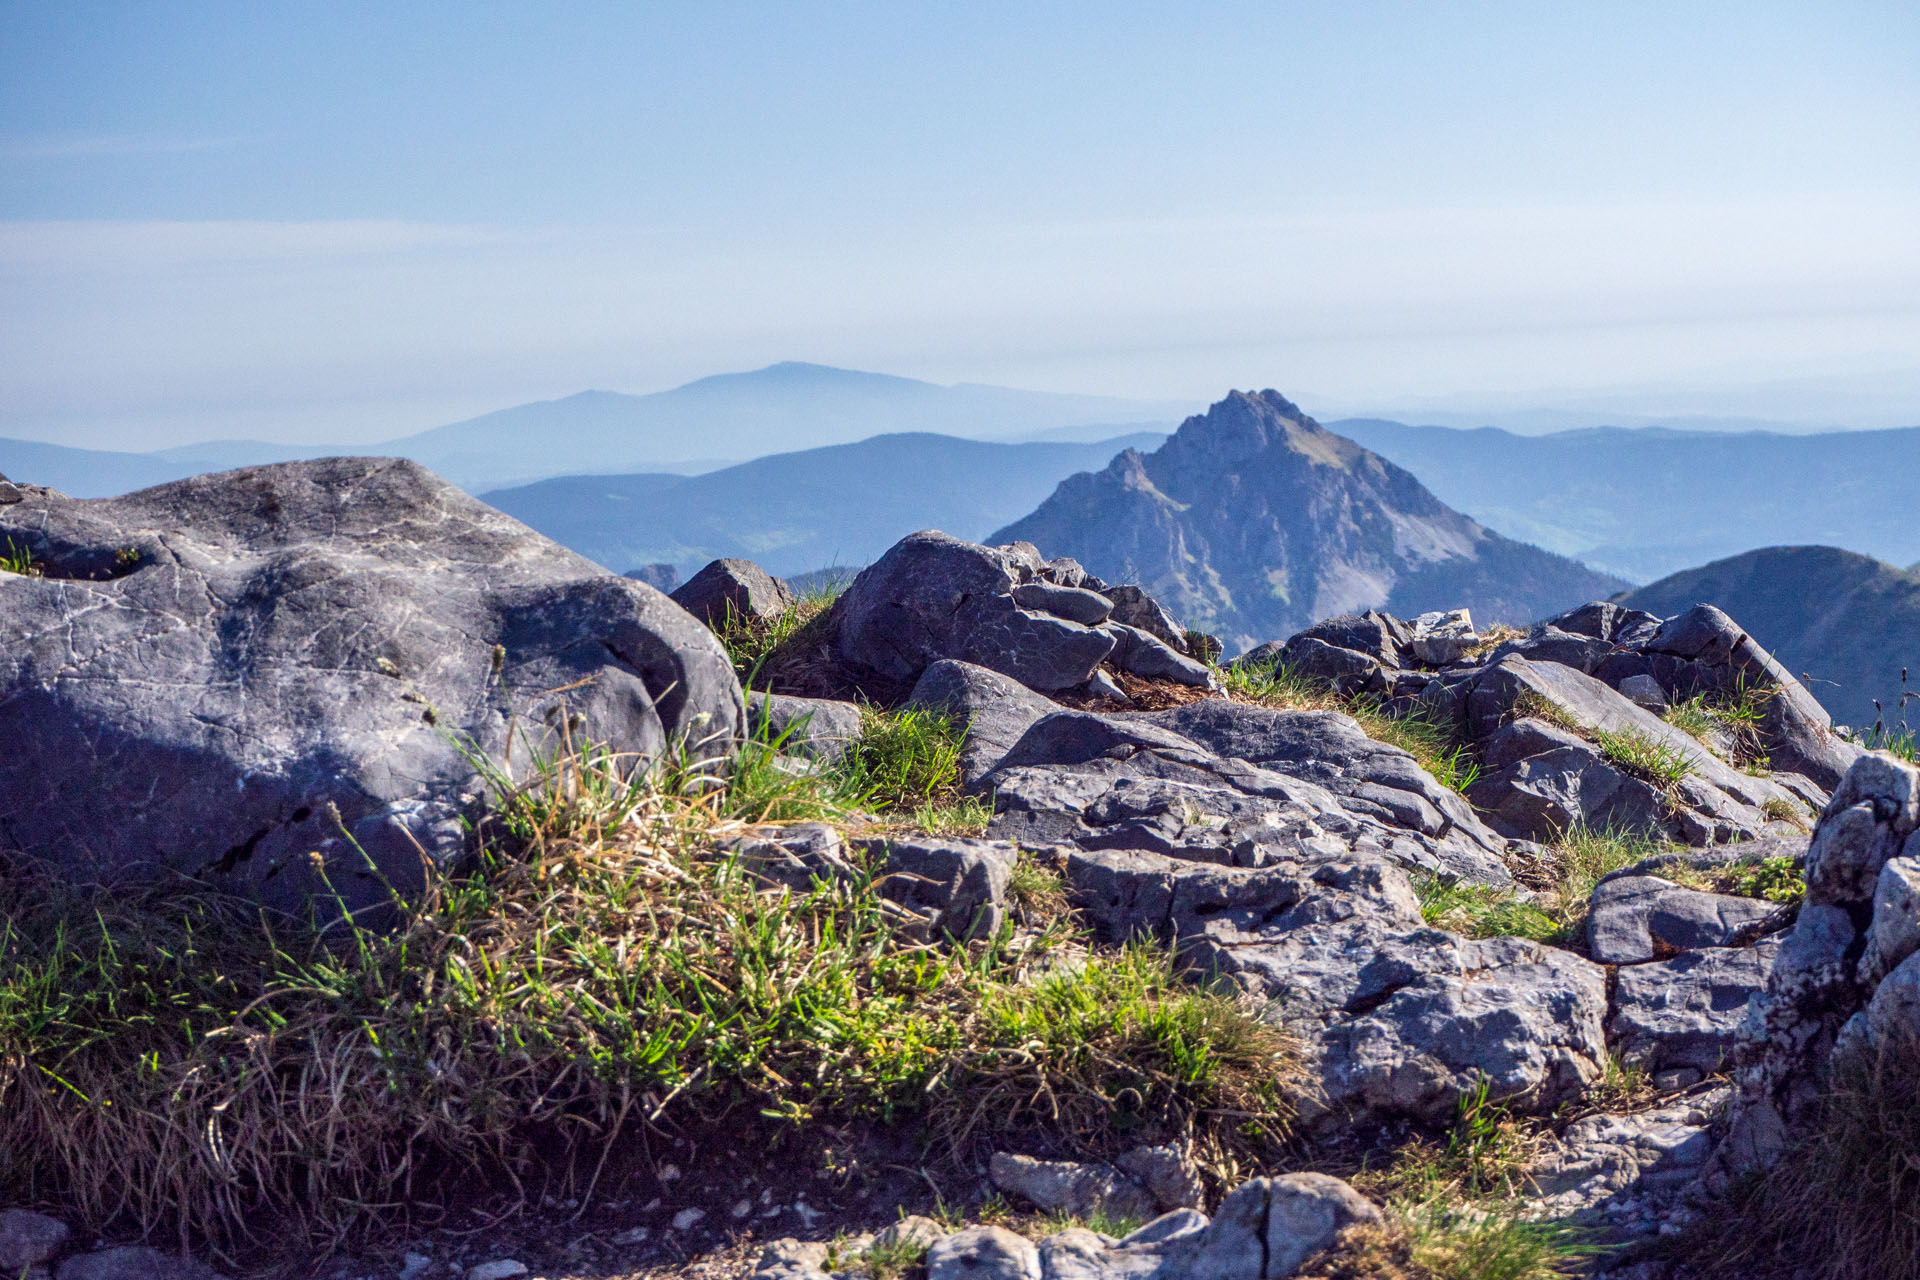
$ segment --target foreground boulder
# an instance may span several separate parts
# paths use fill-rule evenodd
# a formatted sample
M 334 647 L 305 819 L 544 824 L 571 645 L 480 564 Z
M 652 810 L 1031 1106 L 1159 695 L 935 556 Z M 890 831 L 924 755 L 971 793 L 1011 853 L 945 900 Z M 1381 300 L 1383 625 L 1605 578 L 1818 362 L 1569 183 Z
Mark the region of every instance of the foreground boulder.
M 0 574 L 0 845 L 53 862 L 78 881 L 176 870 L 287 906 L 337 892 L 352 907 L 420 882 L 422 862 L 461 853 L 487 794 L 472 758 L 481 755 L 518 780 L 531 774 L 534 754 L 592 740 L 637 759 L 682 741 L 697 755 L 726 750 L 742 729 L 742 696 L 723 650 L 707 630 L 651 587 L 613 576 L 404 460 L 344 458 L 253 468 L 192 479 L 113 499 L 83 501 L 34 487 L 0 510 L 0 532 L 32 555 L 36 575 Z

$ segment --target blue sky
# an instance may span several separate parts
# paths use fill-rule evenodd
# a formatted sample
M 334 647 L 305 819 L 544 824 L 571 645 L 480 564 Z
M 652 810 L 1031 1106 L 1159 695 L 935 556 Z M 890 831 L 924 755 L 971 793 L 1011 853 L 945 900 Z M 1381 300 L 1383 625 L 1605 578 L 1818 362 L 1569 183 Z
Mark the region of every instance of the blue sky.
M 1513 402 L 1602 393 L 1733 409 L 1774 378 L 1882 388 L 1844 411 L 1920 422 L 1920 314 L 1920 13 L 1912 4 L 671 5 L 39 4 L 0 4 L 0 346 L 0 433 L 120 447 L 236 434 L 358 442 L 588 386 L 643 392 L 723 370 L 798 358 L 924 377 L 1204 401 L 1230 386 L 1274 385 L 1321 409 Z

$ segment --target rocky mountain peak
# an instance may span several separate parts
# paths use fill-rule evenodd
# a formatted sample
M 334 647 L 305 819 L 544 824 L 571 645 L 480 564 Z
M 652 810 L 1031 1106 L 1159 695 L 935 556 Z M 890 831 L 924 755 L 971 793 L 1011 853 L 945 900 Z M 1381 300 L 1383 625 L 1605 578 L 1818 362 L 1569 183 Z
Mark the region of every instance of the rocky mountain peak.
M 1140 583 L 1190 624 L 1217 632 L 1232 648 L 1246 648 L 1332 615 L 1386 606 L 1407 614 L 1464 603 L 1488 621 L 1528 622 L 1625 585 L 1567 559 L 1501 537 L 1439 501 L 1413 475 L 1320 425 L 1278 391 L 1234 392 L 1189 420 L 1153 454 L 1122 453 L 1104 471 L 1068 477 L 1035 512 L 992 535 L 991 542 L 1029 541 L 1051 555 L 1069 555 L 1108 580 Z
M 1248 462 L 1278 449 L 1301 455 L 1315 462 L 1344 469 L 1362 450 L 1325 429 L 1279 392 L 1270 389 L 1256 392 L 1233 391 L 1203 414 L 1188 418 L 1161 452 L 1173 466 L 1221 466 Z

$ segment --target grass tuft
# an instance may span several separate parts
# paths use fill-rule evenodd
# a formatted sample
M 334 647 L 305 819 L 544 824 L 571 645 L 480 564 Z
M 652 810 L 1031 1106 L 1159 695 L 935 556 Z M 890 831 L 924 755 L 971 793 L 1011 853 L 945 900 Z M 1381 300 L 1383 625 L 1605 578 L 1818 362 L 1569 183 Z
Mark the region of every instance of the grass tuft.
M 5 551 L 0 553 L 0 572 L 6 572 L 21 576 L 38 576 L 40 571 L 33 559 L 29 548 L 21 546 L 8 537 Z
M 1800 902 L 1805 894 L 1806 886 L 1803 872 L 1794 858 L 1782 856 L 1735 864 L 1715 875 L 1714 891 L 1761 899 L 1785 905 Z
M 1429 925 L 1475 939 L 1509 936 L 1544 942 L 1558 940 L 1562 927 L 1560 918 L 1529 901 L 1522 900 L 1509 890 L 1457 881 L 1449 883 L 1436 876 L 1423 876 L 1414 883 L 1423 918 Z
M 1695 772 L 1692 762 L 1678 749 L 1659 742 L 1648 735 L 1633 729 L 1616 731 L 1598 730 L 1593 735 L 1602 755 L 1623 772 L 1673 795 L 1680 782 Z
M 1569 1275 L 1592 1252 L 1583 1233 L 1565 1224 L 1520 1217 L 1526 1186 L 1524 1171 L 1534 1152 L 1534 1136 L 1500 1104 L 1489 1099 L 1490 1083 L 1484 1082 L 1459 1100 L 1454 1124 L 1440 1139 L 1415 1139 L 1402 1146 L 1385 1169 L 1360 1174 L 1355 1180 L 1363 1191 L 1385 1200 L 1406 1244 L 1400 1256 L 1404 1270 L 1383 1267 L 1377 1274 L 1450 1280 L 1548 1280 Z

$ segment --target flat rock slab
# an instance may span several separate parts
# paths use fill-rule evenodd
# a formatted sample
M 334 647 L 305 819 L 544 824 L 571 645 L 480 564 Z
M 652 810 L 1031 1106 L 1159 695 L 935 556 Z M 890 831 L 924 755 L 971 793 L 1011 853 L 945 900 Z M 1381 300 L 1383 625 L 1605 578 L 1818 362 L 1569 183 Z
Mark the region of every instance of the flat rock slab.
M 1527 1207 L 1540 1216 L 1609 1221 L 1644 1219 L 1648 1231 L 1657 1227 L 1660 1211 L 1697 1178 L 1713 1149 L 1711 1126 L 1731 1096 L 1731 1088 L 1722 1086 L 1641 1112 L 1594 1115 L 1576 1122 L 1533 1161 L 1526 1174 L 1531 1190 Z
M 1257 869 L 1206 865 L 1137 850 L 1078 851 L 1067 858 L 1066 875 L 1076 901 L 1101 936 L 1114 941 L 1143 936 L 1172 940 L 1195 970 L 1228 978 L 1259 998 L 1309 1046 L 1319 1071 L 1319 1089 L 1303 1118 L 1322 1129 L 1395 1114 L 1442 1120 L 1483 1080 L 1518 1108 L 1549 1108 L 1581 1093 L 1604 1072 L 1606 985 L 1603 970 L 1576 956 L 1517 938 L 1473 942 L 1423 925 L 1417 901 L 1399 869 L 1376 857 L 1300 858 Z
M 114 879 L 172 868 L 288 908 L 337 890 L 351 907 L 385 899 L 381 877 L 403 888 L 421 882 L 423 860 L 458 856 L 487 796 L 468 753 L 488 757 L 520 781 L 532 775 L 534 753 L 595 741 L 632 760 L 650 756 L 681 739 L 699 756 L 731 749 L 743 722 L 741 695 L 725 653 L 709 631 L 652 588 L 608 573 L 402 459 L 333 458 L 208 475 L 113 499 L 80 502 L 41 488 L 0 511 L 0 534 L 28 548 L 43 576 L 0 575 L 0 841 L 63 868 L 78 880 Z
M 1778 904 L 1757 899 L 1711 893 L 1686 887 L 1653 875 L 1631 875 L 1606 878 L 1594 891 L 1587 923 L 1588 954 L 1601 964 L 1639 964 L 1682 951 L 1729 945 L 1741 930 L 1777 912 Z
M 1505 844 L 1471 816 L 1457 796 L 1450 798 L 1402 752 L 1370 741 L 1345 717 L 1289 723 L 1284 714 L 1217 699 L 1168 712 L 1115 716 L 1063 711 L 1035 722 L 980 785 L 996 792 L 994 835 L 1039 844 L 1072 843 L 1084 848 L 1139 848 L 1197 860 L 1250 866 L 1304 854 L 1358 851 L 1377 854 L 1411 868 L 1492 884 L 1512 883 L 1496 850 Z M 1271 768 L 1236 753 L 1270 748 L 1275 739 L 1260 730 L 1284 726 L 1300 754 L 1271 756 Z M 1313 727 L 1325 729 L 1325 758 L 1311 757 Z M 1173 729 L 1192 728 L 1205 742 Z M 1326 786 L 1301 774 L 1327 778 Z
M 1624 1059 L 1650 1072 L 1687 1067 L 1709 1075 L 1731 1062 L 1750 999 L 1765 992 L 1780 943 L 1776 938 L 1745 948 L 1711 947 L 1686 952 L 1665 961 L 1622 967 L 1616 975 L 1612 1014 L 1607 1023 L 1608 1041 Z

